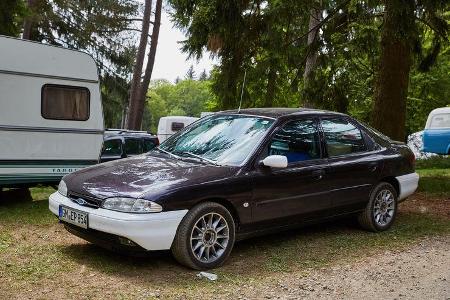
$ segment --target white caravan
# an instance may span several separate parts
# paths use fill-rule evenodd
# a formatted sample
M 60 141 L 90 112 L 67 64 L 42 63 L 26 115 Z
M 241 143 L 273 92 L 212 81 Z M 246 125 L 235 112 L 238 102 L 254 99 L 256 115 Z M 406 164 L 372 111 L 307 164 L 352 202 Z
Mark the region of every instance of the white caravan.
M 38 183 L 57 183 L 62 176 L 73 171 L 98 162 L 103 140 L 103 117 L 97 68 L 94 60 L 88 55 L 81 52 L 8 37 L 0 36 L 0 187 L 23 185 L 30 185 Z
M 195 117 L 179 116 L 168 116 L 166 117 L 161 117 L 158 124 L 158 130 L 157 135 L 160 143 L 161 143 L 171 136 L 185 127 L 198 120 L 199 118 Z

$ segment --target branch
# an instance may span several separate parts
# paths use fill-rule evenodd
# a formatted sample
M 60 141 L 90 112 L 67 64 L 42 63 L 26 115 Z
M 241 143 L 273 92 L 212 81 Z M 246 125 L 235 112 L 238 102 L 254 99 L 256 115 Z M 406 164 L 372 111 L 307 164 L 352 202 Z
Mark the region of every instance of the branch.
M 419 21 L 426 25 L 427 26 L 436 33 L 440 36 L 445 40 L 448 41 L 448 36 L 446 34 L 441 31 L 437 29 L 430 23 L 426 20 L 422 18 L 420 18 L 416 16 L 415 18 Z
M 350 0 L 345 0 L 343 3 L 339 4 L 333 12 L 329 14 L 320 22 L 315 26 L 309 30 L 309 31 L 302 35 L 288 42 L 286 46 L 293 43 L 298 41 L 298 40 L 302 39 L 307 36 L 312 32 L 322 27 L 322 25 L 329 21 L 335 14 L 339 12 L 339 10 L 350 2 Z

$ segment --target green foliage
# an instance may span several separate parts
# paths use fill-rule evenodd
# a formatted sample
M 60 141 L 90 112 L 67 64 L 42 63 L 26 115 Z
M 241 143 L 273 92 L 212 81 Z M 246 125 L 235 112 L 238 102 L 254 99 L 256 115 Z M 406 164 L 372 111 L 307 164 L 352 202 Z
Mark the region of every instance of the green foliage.
M 90 0 L 86 1 L 54 0 L 50 1 L 42 0 L 35 0 L 34 4 L 30 9 L 30 14 L 29 18 L 32 23 L 31 39 L 33 40 L 85 51 L 91 53 L 102 71 L 120 75 L 129 74 L 131 69 L 135 50 L 134 46 L 137 38 L 130 30 L 134 27 L 133 21 L 138 18 L 139 3 L 135 0 Z
M 124 116 L 124 109 L 127 105 L 126 101 L 128 95 L 129 83 L 124 79 L 116 75 L 106 73 L 102 78 L 101 89 L 101 94 L 103 107 L 104 121 L 106 128 L 121 128 L 122 123 L 122 119 Z
M 143 128 L 152 132 L 156 132 L 158 123 L 160 117 L 169 115 L 184 116 L 194 116 L 199 117 L 201 112 L 208 111 L 214 106 L 210 104 L 215 102 L 214 97 L 211 91 L 211 82 L 207 80 L 198 81 L 186 79 L 178 81 L 178 83 L 173 84 L 165 80 L 152 81 L 148 94 L 149 100 L 147 104 L 148 114 L 144 116 L 144 123 Z
M 409 93 L 407 104 L 407 117 L 406 124 L 408 133 L 416 132 L 424 129 L 428 114 L 434 109 L 438 107 L 446 107 L 450 102 L 450 46 L 448 43 L 439 56 L 435 65 L 431 67 L 428 72 L 422 72 L 416 69 L 411 75 Z
M 26 10 L 25 5 L 23 0 L 2 0 L 0 3 L 0 35 L 3 35 L 16 37 L 19 35 L 21 27 L 22 27 L 23 19 L 26 14 Z
M 312 99 L 316 107 L 348 113 L 368 123 L 372 120 L 372 113 L 375 81 L 379 67 L 381 32 L 383 27 L 385 7 L 382 1 L 373 0 L 359 1 L 321 1 L 324 20 L 317 43 L 311 47 L 306 47 L 310 9 L 317 5 L 316 1 L 269 0 L 252 2 L 185 0 L 168 0 L 173 9 L 172 16 L 176 26 L 188 33 L 182 49 L 191 56 L 200 57 L 206 50 L 220 58 L 220 64 L 211 72 L 212 90 L 218 101 L 211 103 L 212 110 L 238 107 L 245 71 L 247 71 L 246 82 L 243 94 L 243 107 L 280 106 L 301 106 L 303 97 Z M 398 37 L 407 37 L 414 45 L 415 57 L 407 103 L 407 134 L 423 128 L 428 113 L 434 108 L 448 104 L 449 94 L 449 44 L 445 41 L 448 28 L 450 2 L 446 1 L 423 0 L 415 2 L 415 26 L 400 26 L 397 31 Z M 309 51 L 318 51 L 318 63 L 311 82 L 305 90 L 303 78 L 305 60 Z
M 123 110 L 126 104 L 128 86 L 127 79 L 132 71 L 135 54 L 135 46 L 137 39 L 136 24 L 139 20 L 139 0 L 93 0 L 83 1 L 61 0 L 34 0 L 32 5 L 26 9 L 26 19 L 31 22 L 31 31 L 30 40 L 61 46 L 67 48 L 80 50 L 91 54 L 100 70 L 102 97 L 106 127 L 116 127 L 120 125 Z M 5 34 L 13 36 L 17 36 L 20 32 L 25 14 L 24 0 L 1 0 L 0 5 L 0 34 Z

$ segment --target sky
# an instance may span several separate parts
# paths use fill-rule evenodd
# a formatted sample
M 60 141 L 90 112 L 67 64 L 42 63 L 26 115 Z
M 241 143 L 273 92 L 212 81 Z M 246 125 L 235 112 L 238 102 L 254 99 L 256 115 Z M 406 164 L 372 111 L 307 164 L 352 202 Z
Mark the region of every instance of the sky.
M 186 39 L 184 33 L 179 30 L 174 28 L 167 11 L 163 8 L 161 19 L 160 31 L 156 55 L 154 67 L 152 75 L 152 80 L 157 79 L 166 79 L 172 82 L 174 82 L 177 77 L 184 78 L 185 74 L 192 64 L 197 77 L 204 69 L 209 73 L 213 66 L 213 64 L 218 62 L 212 60 L 207 53 L 198 61 L 194 59 L 187 60 L 187 54 L 180 52 L 181 45 L 177 43 Z

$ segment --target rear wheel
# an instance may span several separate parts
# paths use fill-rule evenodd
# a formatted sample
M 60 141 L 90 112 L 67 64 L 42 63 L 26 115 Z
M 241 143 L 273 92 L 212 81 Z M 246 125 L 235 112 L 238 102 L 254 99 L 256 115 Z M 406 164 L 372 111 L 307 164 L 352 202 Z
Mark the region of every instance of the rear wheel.
M 173 254 L 177 261 L 184 265 L 194 269 L 209 269 L 217 267 L 223 264 L 229 256 L 233 247 L 235 239 L 235 226 L 233 218 L 229 211 L 223 206 L 217 203 L 211 202 L 206 202 L 198 205 L 191 209 L 183 219 L 179 226 L 171 249 Z
M 389 229 L 392 225 L 395 219 L 397 212 L 397 193 L 395 189 L 390 183 L 382 182 L 376 186 L 372 192 L 368 203 L 364 211 L 357 217 L 360 224 L 364 229 L 376 232 Z

